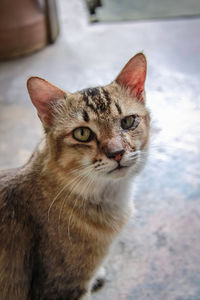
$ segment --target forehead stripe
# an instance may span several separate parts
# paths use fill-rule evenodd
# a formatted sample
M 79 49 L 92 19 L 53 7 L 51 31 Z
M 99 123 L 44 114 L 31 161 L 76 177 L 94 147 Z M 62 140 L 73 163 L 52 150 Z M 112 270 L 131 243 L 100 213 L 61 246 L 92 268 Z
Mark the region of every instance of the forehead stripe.
M 89 88 L 84 90 L 85 94 L 89 97 L 93 97 L 98 96 L 96 97 L 100 96 L 100 93 L 98 88 Z
M 109 93 L 103 88 L 102 89 L 103 93 L 105 98 L 107 102 L 107 105 L 110 106 L 111 101 Z
M 109 113 L 110 109 L 111 99 L 109 93 L 103 88 L 91 88 L 82 91 L 83 96 L 83 100 L 87 106 L 91 108 L 96 114 L 100 114 L 105 112 L 107 110 Z
M 115 105 L 119 114 L 122 114 L 122 112 L 121 108 L 118 103 L 115 102 Z
M 89 117 L 87 111 L 84 110 L 83 113 L 83 118 L 85 122 L 89 122 Z
M 85 91 L 83 91 L 83 101 L 85 102 L 86 106 L 90 107 L 95 113 L 96 111 L 96 109 L 93 104 L 90 100 L 90 99 L 87 95 Z

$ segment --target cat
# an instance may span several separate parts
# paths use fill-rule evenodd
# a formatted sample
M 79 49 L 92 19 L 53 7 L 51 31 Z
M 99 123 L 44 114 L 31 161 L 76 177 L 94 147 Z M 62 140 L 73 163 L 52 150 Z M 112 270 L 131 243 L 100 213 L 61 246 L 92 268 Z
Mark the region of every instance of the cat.
M 142 169 L 147 155 L 150 123 L 150 115 L 145 106 L 145 99 L 146 57 L 141 53 L 137 53 L 125 66 L 113 82 L 103 87 L 90 88 L 73 93 L 65 92 L 45 80 L 38 77 L 32 77 L 28 79 L 27 86 L 30 97 L 44 128 L 44 136 L 29 160 L 23 167 L 0 172 L 0 300 L 67 300 L 90 299 L 92 286 L 99 269 L 108 255 L 110 247 L 129 219 L 134 208 L 132 202 L 132 179 Z

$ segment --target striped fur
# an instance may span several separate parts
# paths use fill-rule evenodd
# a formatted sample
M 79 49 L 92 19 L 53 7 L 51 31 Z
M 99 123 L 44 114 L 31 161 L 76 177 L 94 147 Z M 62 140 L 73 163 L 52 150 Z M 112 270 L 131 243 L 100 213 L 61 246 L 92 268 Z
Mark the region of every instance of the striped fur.
M 124 226 L 128 220 L 133 209 L 132 196 L 130 186 L 133 178 L 141 169 L 145 162 L 148 144 L 150 116 L 144 104 L 144 94 L 140 87 L 135 97 L 132 89 L 126 86 L 128 82 L 123 82 L 124 75 L 120 73 L 120 82 L 115 81 L 106 86 L 87 89 L 72 94 L 64 92 L 43 80 L 36 77 L 28 81 L 28 88 L 32 101 L 37 108 L 39 116 L 43 123 L 45 130 L 44 138 L 35 150 L 27 164 L 19 169 L 0 172 L 0 300 L 66 300 L 89 299 L 93 281 L 101 265 L 108 254 L 110 246 Z M 93 131 L 92 139 L 84 143 L 74 139 L 73 131 L 80 127 L 86 127 Z M 124 118 L 131 115 L 135 116 L 134 125 L 128 130 L 123 129 L 121 123 Z M 145 60 L 140 54 L 139 59 Z

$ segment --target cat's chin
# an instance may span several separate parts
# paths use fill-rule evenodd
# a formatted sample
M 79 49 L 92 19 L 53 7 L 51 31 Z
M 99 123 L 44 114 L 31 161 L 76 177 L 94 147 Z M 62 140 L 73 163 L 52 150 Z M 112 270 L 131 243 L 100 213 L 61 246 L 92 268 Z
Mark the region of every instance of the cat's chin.
M 113 170 L 109 172 L 108 171 L 108 176 L 115 179 L 119 179 L 125 177 L 127 175 L 129 167 L 123 166 L 125 167 L 116 168 Z

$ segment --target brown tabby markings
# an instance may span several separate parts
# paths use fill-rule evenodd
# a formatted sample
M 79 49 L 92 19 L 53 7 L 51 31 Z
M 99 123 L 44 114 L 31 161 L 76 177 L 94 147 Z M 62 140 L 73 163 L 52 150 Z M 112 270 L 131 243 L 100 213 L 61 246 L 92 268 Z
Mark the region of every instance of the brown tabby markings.
M 132 195 L 129 191 L 130 179 L 138 173 L 142 167 L 146 156 L 149 132 L 150 117 L 145 105 L 144 85 L 146 72 L 146 61 L 144 55 L 140 53 L 131 59 L 121 72 L 115 81 L 104 87 L 92 88 L 71 94 L 63 91 L 41 78 L 33 77 L 28 80 L 28 90 L 32 101 L 36 108 L 45 129 L 44 144 L 39 144 L 26 165 L 18 169 L 0 172 L 0 300 L 88 300 L 90 295 L 92 280 L 109 251 L 110 245 L 127 221 L 132 211 Z M 80 127 L 89 127 L 93 132 L 94 138 L 86 143 L 76 140 L 73 135 L 73 131 Z M 135 117 L 135 121 L 131 128 L 124 130 L 121 124 L 121 119 L 131 115 Z
M 120 114 L 121 116 L 122 112 L 120 105 L 116 102 L 115 101 L 115 105 L 119 114 Z
M 92 88 L 86 89 L 80 92 L 83 94 L 83 101 L 87 104 L 85 105 L 89 107 L 98 115 L 104 113 L 106 110 L 109 114 L 110 112 L 110 108 L 111 100 L 109 94 L 104 88 L 100 87 L 101 88 Z
M 86 110 L 83 110 L 83 118 L 85 122 L 89 122 L 89 118 L 88 114 Z

